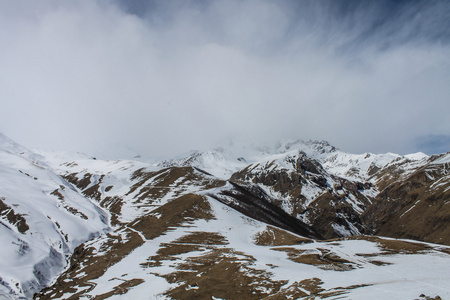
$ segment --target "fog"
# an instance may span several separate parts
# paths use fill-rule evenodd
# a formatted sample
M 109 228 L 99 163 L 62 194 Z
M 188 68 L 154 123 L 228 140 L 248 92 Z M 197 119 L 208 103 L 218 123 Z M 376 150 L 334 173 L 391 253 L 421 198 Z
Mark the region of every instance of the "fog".
M 116 157 L 138 153 L 146 157 L 173 155 L 193 149 L 208 149 L 233 140 L 270 143 L 282 139 L 312 139 L 325 140 L 345 151 L 356 153 L 369 152 L 394 152 L 403 154 L 421 151 L 431 154 L 450 150 L 450 3 L 445 1 L 364 1 L 254 1 L 250 0 L 210 1 L 0 1 L 0 132 L 29 147 L 50 150 L 71 150 Z

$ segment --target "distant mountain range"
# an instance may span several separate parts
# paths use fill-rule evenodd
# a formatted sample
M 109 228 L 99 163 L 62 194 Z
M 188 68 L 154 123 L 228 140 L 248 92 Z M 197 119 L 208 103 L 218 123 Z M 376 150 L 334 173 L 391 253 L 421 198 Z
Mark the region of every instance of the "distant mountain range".
M 133 160 L 99 160 L 80 153 L 31 151 L 0 134 L 0 220 L 1 224 L 0 299 L 104 299 L 108 298 L 165 299 L 437 299 L 450 299 L 450 153 L 430 156 L 420 153 L 402 156 L 395 154 L 351 154 L 343 152 L 324 141 L 294 141 L 266 147 L 244 148 L 240 151 L 222 148 L 203 152 L 192 152 L 186 156 L 151 164 Z

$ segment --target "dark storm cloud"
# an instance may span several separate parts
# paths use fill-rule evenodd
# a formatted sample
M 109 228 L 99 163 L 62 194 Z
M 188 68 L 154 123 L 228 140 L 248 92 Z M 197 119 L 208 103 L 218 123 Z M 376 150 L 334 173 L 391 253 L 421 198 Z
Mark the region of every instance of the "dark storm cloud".
M 148 156 L 179 153 L 194 148 L 208 148 L 233 137 L 255 141 L 297 138 L 325 139 L 347 151 L 397 152 L 432 151 L 427 145 L 417 148 L 419 136 L 450 136 L 450 86 L 450 4 L 444 1 L 237 1 L 85 1 L 70 2 L 52 1 L 0 1 L 0 118 L 0 131 L 29 146 L 113 153 L 119 143 Z

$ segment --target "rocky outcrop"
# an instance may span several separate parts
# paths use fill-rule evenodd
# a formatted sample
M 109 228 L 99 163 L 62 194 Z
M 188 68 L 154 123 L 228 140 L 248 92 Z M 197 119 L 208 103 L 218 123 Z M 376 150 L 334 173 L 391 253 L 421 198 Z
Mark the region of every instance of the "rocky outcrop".
M 370 203 L 370 199 L 362 194 L 362 190 L 370 188 L 370 183 L 355 182 L 329 174 L 318 161 L 310 158 L 302 151 L 273 160 L 251 165 L 232 175 L 230 181 L 240 184 L 249 186 L 248 190 L 254 192 L 258 190 L 255 186 L 259 186 L 262 190 L 267 191 L 267 200 L 283 209 L 292 216 L 303 221 L 308 224 L 321 236 L 325 238 L 331 238 L 365 233 L 365 227 L 360 219 L 360 215 Z
M 450 155 L 432 156 L 425 165 L 407 172 L 404 171 L 404 166 L 391 166 L 390 168 L 394 174 L 402 174 L 402 176 L 393 177 L 390 181 L 386 172 L 377 179 L 383 188 L 374 200 L 373 204 L 369 206 L 362 216 L 362 220 L 371 234 L 400 238 L 405 238 L 450 245 L 450 162 L 442 159 Z
M 381 168 L 377 167 L 372 163 L 367 172 L 370 176 L 364 181 L 351 180 L 331 174 L 317 160 L 311 159 L 302 151 L 290 153 L 250 165 L 232 175 L 230 181 L 247 186 L 247 190 L 259 197 L 264 190 L 266 200 L 283 209 L 292 216 L 302 220 L 321 236 L 325 238 L 363 234 L 377 234 L 398 238 L 407 238 L 450 245 L 450 205 L 446 204 L 450 202 L 450 171 L 448 154 L 431 157 L 427 160 L 412 160 L 400 156 Z

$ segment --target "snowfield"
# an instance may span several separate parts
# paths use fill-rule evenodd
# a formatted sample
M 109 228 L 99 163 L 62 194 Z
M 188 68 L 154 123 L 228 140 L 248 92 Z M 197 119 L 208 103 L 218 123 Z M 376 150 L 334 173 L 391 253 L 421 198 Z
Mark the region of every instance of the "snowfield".
M 421 299 L 432 298 L 450 299 L 450 247 L 445 245 L 359 234 L 362 227 L 355 227 L 355 219 L 364 214 L 392 169 L 397 171 L 392 183 L 422 171 L 416 180 L 429 182 L 428 194 L 446 195 L 449 184 L 449 154 L 429 157 L 421 153 L 404 156 L 393 154 L 347 154 L 324 142 L 287 142 L 273 147 L 249 149 L 241 153 L 220 149 L 154 164 L 128 160 L 117 161 L 96 159 L 80 153 L 29 151 L 0 134 L 0 282 L 0 299 L 92 299 L 96 297 L 112 299 L 318 299 Z M 294 219 L 307 229 L 318 224 L 306 212 L 288 220 L 271 220 L 282 213 L 258 215 L 255 211 L 279 206 L 286 216 L 294 214 L 301 206 L 296 202 L 299 195 L 304 198 L 303 209 L 312 211 L 317 203 L 332 196 L 336 198 L 325 209 L 336 209 L 341 219 L 324 219 L 318 220 L 335 231 L 335 238 L 322 240 L 304 236 L 269 224 L 289 225 Z M 289 193 L 275 185 L 259 183 L 252 185 L 249 178 L 258 178 L 269 183 L 274 173 L 293 189 Z M 405 219 L 427 200 L 421 198 L 399 210 L 400 219 Z M 238 171 L 247 180 L 247 185 L 240 186 L 227 180 Z M 290 183 L 292 179 L 302 183 L 300 190 Z M 362 181 L 372 184 L 363 187 Z
M 75 247 L 86 241 L 103 234 L 108 230 L 108 214 L 101 208 L 78 193 L 73 186 L 54 173 L 52 169 L 35 154 L 18 145 L 4 136 L 0 135 L 0 178 L 1 232 L 0 236 L 1 246 L 0 274 L 3 293 L 29 297 L 52 282 L 67 265 L 67 257 L 71 255 Z

